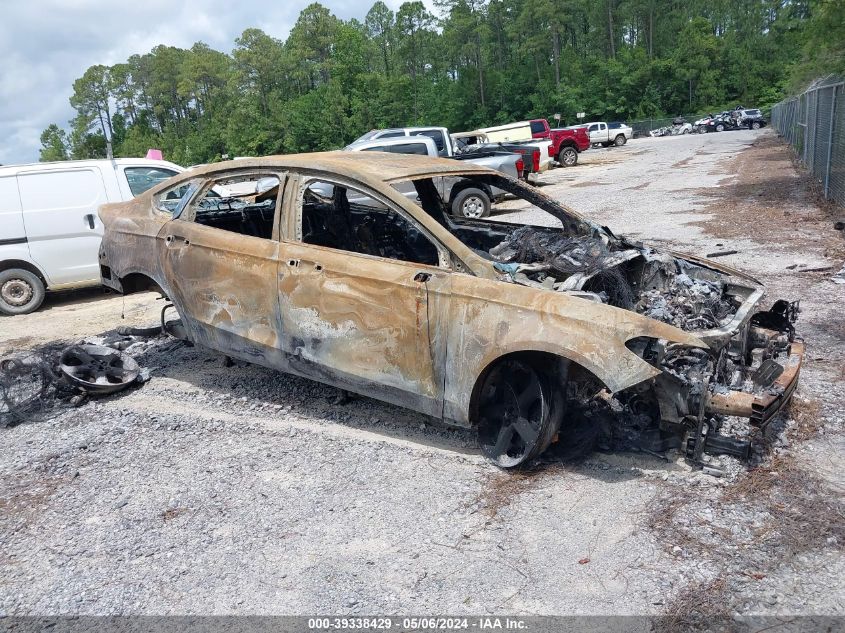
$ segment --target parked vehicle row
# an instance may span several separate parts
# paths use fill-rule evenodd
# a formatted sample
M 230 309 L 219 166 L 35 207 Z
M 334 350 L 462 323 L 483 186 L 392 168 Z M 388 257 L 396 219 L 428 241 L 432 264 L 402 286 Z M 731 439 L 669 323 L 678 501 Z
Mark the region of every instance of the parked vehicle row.
M 672 136 L 683 135 L 693 133 L 721 132 L 726 130 L 747 129 L 757 130 L 768 123 L 759 109 L 746 109 L 739 106 L 733 110 L 725 111 L 718 114 L 710 114 L 697 120 L 691 124 L 683 117 L 677 117 L 672 121 L 672 125 L 658 128 L 650 131 L 649 135 L 653 137 Z
M 767 124 L 766 120 L 759 109 L 736 109 L 731 111 L 725 111 L 717 115 L 712 114 L 696 122 L 696 129 L 699 133 L 714 132 L 720 132 L 728 130 L 743 129 L 759 129 Z
M 655 129 L 648 133 L 650 136 L 655 137 L 684 135 L 691 133 L 693 130 L 693 126 L 682 117 L 676 117 L 673 121 L 671 126 L 667 126 Z

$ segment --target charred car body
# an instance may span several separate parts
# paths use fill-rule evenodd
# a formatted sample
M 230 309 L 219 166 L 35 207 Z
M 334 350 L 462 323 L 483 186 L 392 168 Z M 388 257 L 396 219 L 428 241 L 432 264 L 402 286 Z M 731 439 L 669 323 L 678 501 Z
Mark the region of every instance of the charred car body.
M 696 257 L 661 252 L 617 236 L 525 184 L 494 171 L 441 159 L 373 152 L 366 155 L 341 152 L 233 161 L 182 174 L 131 202 L 101 207 L 105 231 L 100 257 L 103 283 L 123 293 L 157 287 L 173 302 L 190 341 L 236 357 L 407 407 L 456 425 L 476 427 L 484 453 L 500 467 L 516 466 L 540 454 L 578 420 L 595 428 L 599 446 L 657 451 L 679 448 L 698 461 L 704 451 L 748 456 L 749 440 L 718 433 L 725 416 L 740 416 L 761 427 L 788 401 L 797 382 L 804 349 L 793 328 L 797 306 L 778 300 L 770 310 L 760 309 L 764 291 L 756 279 Z M 459 180 L 507 191 L 558 226 L 532 226 L 452 217 L 438 180 Z M 255 184 L 250 194 L 228 195 L 246 182 Z M 401 193 L 410 183 L 417 189 L 416 200 Z

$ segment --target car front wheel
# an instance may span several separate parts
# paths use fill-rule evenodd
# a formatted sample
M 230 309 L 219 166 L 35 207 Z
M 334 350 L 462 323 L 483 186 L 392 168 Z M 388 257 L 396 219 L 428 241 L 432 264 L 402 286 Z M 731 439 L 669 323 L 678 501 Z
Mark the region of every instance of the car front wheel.
M 27 314 L 36 310 L 41 304 L 45 297 L 45 286 L 38 276 L 29 271 L 21 269 L 9 269 L 0 272 L 0 313 L 11 315 Z
M 552 382 L 546 374 L 539 371 L 530 363 L 524 360 L 511 358 L 495 365 L 485 378 L 480 391 L 478 406 L 478 433 L 480 445 L 485 456 L 498 466 L 504 468 L 512 468 L 525 463 L 538 456 L 549 446 L 559 427 L 563 411 L 562 397 L 555 390 Z
M 751 129 L 756 130 L 760 129 L 761 126 L 759 122 L 756 121 L 751 123 Z
M 491 208 L 491 202 L 489 197 L 483 190 L 475 188 L 468 188 L 459 192 L 455 197 L 452 204 L 452 211 L 453 215 L 470 219 L 479 219 L 489 216 Z
M 578 154 L 576 150 L 572 147 L 564 147 L 559 153 L 558 157 L 558 161 L 562 166 L 566 167 L 570 167 L 576 165 L 578 160 Z
M 720 132 L 724 131 L 725 127 L 725 126 L 721 124 L 717 124 L 719 125 L 715 126 L 715 130 L 716 132 Z

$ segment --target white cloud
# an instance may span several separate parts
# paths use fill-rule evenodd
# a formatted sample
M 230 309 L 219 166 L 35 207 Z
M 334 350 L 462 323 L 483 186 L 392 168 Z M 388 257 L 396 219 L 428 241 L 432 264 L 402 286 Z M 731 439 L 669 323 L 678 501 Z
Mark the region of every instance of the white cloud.
M 202 41 L 219 50 L 230 52 L 237 36 L 249 27 L 257 27 L 280 39 L 286 38 L 301 11 L 311 0 L 268 3 L 260 0 L 183 0 L 133 0 L 117 3 L 107 0 L 4 0 L 0 24 L 0 140 L 0 164 L 37 161 L 40 132 L 52 122 L 64 127 L 74 113 L 68 101 L 73 83 L 90 65 L 119 63 L 135 53 L 144 54 L 157 44 L 188 47 L 197 41 Z M 324 0 L 323 4 L 339 17 L 363 19 L 372 2 L 362 4 L 351 0 Z M 396 11 L 403 0 L 388 0 L 386 4 Z

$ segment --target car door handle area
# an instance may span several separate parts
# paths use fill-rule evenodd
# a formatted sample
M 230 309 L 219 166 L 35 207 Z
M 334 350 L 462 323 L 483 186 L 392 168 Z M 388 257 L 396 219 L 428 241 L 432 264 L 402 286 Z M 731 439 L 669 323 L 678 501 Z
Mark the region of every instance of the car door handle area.
M 89 213 L 84 216 L 84 218 L 88 225 L 89 229 L 95 229 L 95 220 L 94 215 Z
M 319 272 L 323 270 L 323 267 L 320 263 L 313 261 L 301 259 L 290 259 L 286 261 L 289 268 L 297 268 L 306 271 L 310 271 Z
M 414 281 L 420 283 L 425 283 L 429 281 L 432 277 L 431 273 L 421 271 L 416 273 L 414 277 Z
M 182 236 L 174 235 L 168 235 L 165 239 L 166 245 L 171 248 L 181 247 L 190 245 L 190 243 L 188 239 Z

